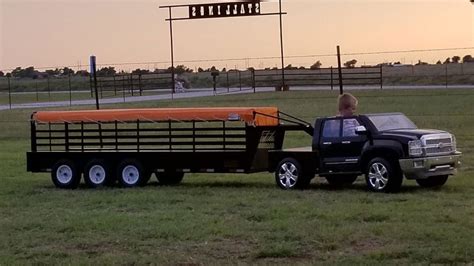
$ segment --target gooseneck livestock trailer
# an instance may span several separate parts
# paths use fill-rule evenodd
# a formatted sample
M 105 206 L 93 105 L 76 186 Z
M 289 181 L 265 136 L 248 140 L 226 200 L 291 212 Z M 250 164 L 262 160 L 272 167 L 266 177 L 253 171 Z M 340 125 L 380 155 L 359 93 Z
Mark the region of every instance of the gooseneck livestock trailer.
M 225 108 L 171 108 L 94 110 L 72 111 L 43 111 L 33 113 L 31 119 L 31 151 L 27 153 L 27 170 L 33 172 L 51 172 L 52 181 L 58 188 L 76 188 L 83 177 L 86 184 L 91 187 L 95 187 L 114 184 L 118 181 L 121 186 L 129 187 L 145 185 L 154 172 L 161 184 L 178 184 L 186 173 L 252 173 L 262 171 L 275 171 L 274 166 L 269 159 L 269 150 L 281 150 L 286 130 L 306 131 L 311 136 L 314 130 L 311 125 L 295 117 L 282 113 L 275 107 L 227 107 Z

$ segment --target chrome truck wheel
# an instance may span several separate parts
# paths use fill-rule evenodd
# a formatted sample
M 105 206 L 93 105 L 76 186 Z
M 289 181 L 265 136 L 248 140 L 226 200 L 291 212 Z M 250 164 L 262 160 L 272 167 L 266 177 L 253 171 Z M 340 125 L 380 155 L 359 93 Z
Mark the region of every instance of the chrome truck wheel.
M 377 157 L 371 160 L 367 166 L 366 175 L 366 182 L 369 189 L 376 192 L 395 192 L 399 190 L 401 186 L 402 182 L 403 176 L 399 168 L 395 163 L 391 163 L 385 159 Z
M 302 168 L 298 161 L 292 158 L 285 158 L 279 163 L 276 169 L 275 174 L 275 180 L 277 184 L 280 188 L 285 190 L 297 188 L 305 188 L 309 183 L 311 179 L 311 176 L 304 176 Z

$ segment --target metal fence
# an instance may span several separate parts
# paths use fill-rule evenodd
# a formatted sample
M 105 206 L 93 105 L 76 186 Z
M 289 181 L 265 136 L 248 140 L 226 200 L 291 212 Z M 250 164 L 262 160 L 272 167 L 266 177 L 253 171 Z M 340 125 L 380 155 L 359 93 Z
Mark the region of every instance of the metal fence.
M 124 103 L 128 98 L 139 96 L 169 95 L 173 98 L 174 93 L 182 93 L 200 91 L 207 91 L 211 95 L 248 90 L 256 91 L 262 87 L 281 89 L 282 80 L 281 69 L 256 70 L 251 69 L 247 70 L 230 70 L 214 73 L 210 71 L 180 74 L 175 78 L 182 83 L 184 90 L 172 89 L 172 78 L 170 73 L 117 74 L 112 76 L 97 76 L 97 86 L 99 98 L 120 98 Z M 346 68 L 342 68 L 343 85 L 380 89 L 388 87 L 421 86 L 433 86 L 450 88 L 456 86 L 474 86 L 474 63 L 456 64 L 389 66 Z M 50 102 L 64 102 L 72 105 L 74 101 L 94 99 L 94 84 L 89 76 L 57 76 L 34 79 L 0 77 L 0 105 L 10 105 L 27 103 Z M 338 68 L 322 68 L 318 69 L 285 69 L 285 83 L 290 89 L 297 89 L 301 87 L 325 89 L 331 90 L 339 86 Z

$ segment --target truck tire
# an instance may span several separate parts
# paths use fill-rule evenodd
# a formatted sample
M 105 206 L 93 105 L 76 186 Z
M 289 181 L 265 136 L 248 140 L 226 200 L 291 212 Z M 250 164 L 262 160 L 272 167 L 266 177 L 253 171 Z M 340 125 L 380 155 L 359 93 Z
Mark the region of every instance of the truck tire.
M 118 165 L 117 170 L 117 175 L 120 185 L 124 187 L 132 187 L 141 186 L 145 185 L 149 178 L 150 174 L 137 159 L 125 159 Z
M 64 189 L 75 189 L 78 187 L 81 178 L 80 171 L 78 171 L 76 166 L 74 162 L 69 160 L 60 160 L 53 165 L 51 173 L 52 181 L 56 187 Z
M 108 185 L 113 185 L 115 178 L 109 166 L 105 161 L 97 159 L 92 159 L 94 160 L 89 161 L 84 168 L 84 178 L 85 182 L 89 187 L 94 188 L 100 187 Z
M 306 188 L 309 184 L 311 180 L 311 176 L 305 175 L 301 166 L 299 162 L 292 158 L 286 158 L 281 160 L 276 169 L 275 174 L 275 180 L 278 186 L 282 189 L 287 190 L 297 188 L 302 189 Z
M 350 185 L 354 183 L 358 177 L 357 175 L 330 175 L 332 176 L 327 176 L 325 177 L 327 181 L 331 186 L 340 187 L 346 185 Z
M 417 179 L 416 182 L 417 182 L 419 186 L 429 188 L 440 187 L 444 185 L 448 179 L 448 175 L 441 175 L 439 176 L 435 176 L 429 177 L 426 179 Z
M 385 159 L 380 157 L 377 157 L 369 161 L 365 173 L 366 181 L 367 185 L 370 190 L 376 192 L 397 192 L 400 188 L 403 180 L 403 176 L 401 171 L 396 164 Z
M 179 184 L 183 180 L 184 174 L 183 172 L 165 172 L 163 173 L 155 173 L 155 174 L 160 185 L 175 185 Z

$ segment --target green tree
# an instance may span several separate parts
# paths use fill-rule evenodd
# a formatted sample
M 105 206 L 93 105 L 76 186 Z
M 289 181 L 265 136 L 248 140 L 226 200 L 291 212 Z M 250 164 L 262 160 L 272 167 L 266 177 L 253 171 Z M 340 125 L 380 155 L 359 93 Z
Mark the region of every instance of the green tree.
M 61 74 L 61 70 L 57 68 L 56 69 L 52 70 L 54 69 L 47 70 L 44 72 L 50 76 L 60 75 Z
M 344 63 L 344 66 L 348 68 L 354 68 L 357 63 L 357 60 L 355 59 L 353 59 Z
M 114 67 L 108 66 L 110 67 L 105 67 L 98 70 L 96 74 L 99 76 L 114 76 L 116 73 L 116 71 Z
M 74 75 L 75 73 L 76 72 L 72 69 L 67 67 L 64 67 L 61 71 L 63 76 Z
M 90 75 L 88 71 L 84 70 L 80 70 L 76 72 L 75 75 L 77 76 L 81 76 L 86 77 Z
M 459 56 L 453 56 L 452 58 L 452 62 L 455 63 L 459 63 L 461 59 Z
M 143 75 L 144 74 L 150 73 L 150 71 L 148 70 L 143 69 L 145 70 L 143 70 L 139 68 L 135 70 L 133 70 L 131 74 L 139 75 Z
M 20 67 L 15 68 L 12 72 L 12 76 L 20 78 L 34 78 L 38 73 L 34 68 L 34 67 L 30 66 L 32 67 L 28 67 L 25 69 L 23 69 Z
M 177 65 L 175 68 L 175 73 L 179 75 L 186 73 L 190 73 L 194 71 L 183 65 Z
M 316 69 L 320 69 L 322 65 L 322 64 L 319 60 L 317 61 L 312 65 L 311 64 L 310 69 L 314 70 Z
M 443 64 L 447 64 L 451 63 L 451 58 L 447 57 L 449 58 L 445 58 L 447 59 L 443 62 Z
M 463 60 L 463 63 L 474 63 L 474 58 L 470 55 L 465 55 L 462 60 Z
M 0 71 L 0 77 L 4 77 L 5 73 L 4 75 L 4 72 Z
M 417 61 L 419 62 L 414 65 L 427 65 L 429 64 L 420 60 Z

